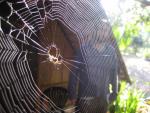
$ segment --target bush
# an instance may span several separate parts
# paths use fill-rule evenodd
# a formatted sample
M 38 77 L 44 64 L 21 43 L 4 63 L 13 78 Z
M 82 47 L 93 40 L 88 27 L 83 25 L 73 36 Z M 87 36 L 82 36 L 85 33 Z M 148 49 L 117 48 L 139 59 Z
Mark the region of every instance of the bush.
M 144 56 L 144 57 L 146 60 L 150 60 L 150 54 L 148 53 L 147 52 Z
M 136 113 L 137 111 L 137 109 L 139 105 L 140 99 L 145 95 L 142 93 L 143 92 L 135 88 L 135 86 L 130 86 L 124 82 L 122 82 L 121 85 L 120 91 L 115 102 L 111 105 L 110 106 L 110 113 Z

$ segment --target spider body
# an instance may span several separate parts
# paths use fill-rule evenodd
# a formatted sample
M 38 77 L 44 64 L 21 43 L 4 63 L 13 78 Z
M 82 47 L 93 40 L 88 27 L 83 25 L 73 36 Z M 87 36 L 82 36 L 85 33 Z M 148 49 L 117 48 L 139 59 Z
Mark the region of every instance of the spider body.
M 62 64 L 63 60 L 62 62 L 62 56 L 60 55 L 60 51 L 59 50 L 55 44 L 53 44 L 49 47 L 48 51 L 47 55 L 48 53 L 48 61 L 52 63 L 57 66 Z

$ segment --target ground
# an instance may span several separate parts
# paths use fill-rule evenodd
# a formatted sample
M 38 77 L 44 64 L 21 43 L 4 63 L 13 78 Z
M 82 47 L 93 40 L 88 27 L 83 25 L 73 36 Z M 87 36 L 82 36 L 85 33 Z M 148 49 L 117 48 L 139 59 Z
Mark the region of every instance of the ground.
M 145 59 L 134 56 L 130 56 L 132 55 L 128 56 L 124 56 L 124 60 L 127 67 L 128 71 L 129 74 L 131 79 L 137 82 L 137 87 L 141 89 L 146 93 L 146 97 L 149 97 L 150 95 L 150 61 L 146 61 Z

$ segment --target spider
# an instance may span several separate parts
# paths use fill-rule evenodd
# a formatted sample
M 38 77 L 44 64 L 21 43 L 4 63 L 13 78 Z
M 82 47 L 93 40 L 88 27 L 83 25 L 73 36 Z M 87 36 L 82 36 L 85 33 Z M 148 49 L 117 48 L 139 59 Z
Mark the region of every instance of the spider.
M 57 66 L 62 64 L 63 60 L 62 62 L 62 56 L 60 55 L 60 51 L 55 44 L 52 44 L 48 49 L 48 54 L 47 52 L 48 56 L 48 61 L 52 63 Z
M 47 54 L 46 55 L 48 56 L 47 60 L 42 62 L 42 63 L 47 62 L 49 62 L 53 64 L 57 70 L 59 70 L 59 66 L 62 64 L 66 67 L 71 71 L 67 65 L 74 66 L 72 67 L 79 68 L 71 63 L 69 62 L 81 63 L 83 62 L 80 62 L 72 60 L 66 59 L 61 56 L 60 51 L 57 47 L 56 44 L 52 44 L 48 47 L 47 48 Z

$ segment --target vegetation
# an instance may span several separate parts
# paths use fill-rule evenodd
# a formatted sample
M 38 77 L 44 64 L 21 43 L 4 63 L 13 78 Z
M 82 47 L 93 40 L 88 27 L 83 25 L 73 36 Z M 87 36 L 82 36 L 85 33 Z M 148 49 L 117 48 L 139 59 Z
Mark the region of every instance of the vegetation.
M 128 54 L 139 55 L 150 61 L 150 12 L 150 2 L 148 1 L 148 5 L 144 3 L 148 0 L 116 0 L 114 0 L 119 2 L 115 8 L 118 7 L 118 10 L 113 11 L 111 8 L 107 8 L 111 11 L 107 13 L 110 18 L 110 22 L 111 22 L 114 35 L 118 43 L 120 49 L 122 53 Z M 150 113 L 150 106 L 145 104 L 141 99 L 144 95 L 144 93 L 138 89 L 137 89 L 135 85 L 131 86 L 122 81 L 120 91 L 118 95 L 117 100 L 111 105 L 110 106 L 110 113 Z
M 121 82 L 121 84 L 120 91 L 116 100 L 111 106 L 110 104 L 110 113 L 137 113 L 137 110 L 140 104 L 140 101 L 141 99 L 144 95 L 145 94 L 141 91 L 135 88 L 135 86 L 131 86 L 124 82 Z
M 140 52 L 144 52 L 146 48 L 146 50 L 150 50 L 150 15 L 150 7 L 143 7 L 141 3 L 137 1 L 133 0 L 122 0 L 124 1 L 119 0 L 119 4 L 118 2 L 120 9 L 117 10 L 121 10 L 116 14 L 110 15 L 112 25 L 114 34 L 117 40 L 119 47 L 122 52 L 135 54 Z M 124 4 L 122 5 L 120 5 L 120 4 Z M 145 54 L 143 53 L 142 53 L 143 55 Z
M 144 57 L 146 60 L 150 60 L 150 53 L 146 53 L 145 52 Z

